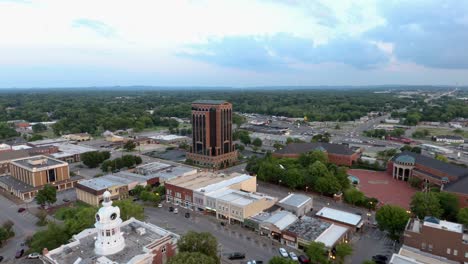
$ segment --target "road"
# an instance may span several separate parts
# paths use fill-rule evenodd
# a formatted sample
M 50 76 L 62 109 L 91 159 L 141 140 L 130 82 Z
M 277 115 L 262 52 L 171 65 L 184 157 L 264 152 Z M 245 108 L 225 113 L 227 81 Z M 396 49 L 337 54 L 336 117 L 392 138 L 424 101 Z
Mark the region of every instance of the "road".
M 217 239 L 219 244 L 219 251 L 221 255 L 233 252 L 244 252 L 246 255 L 246 259 L 242 261 L 232 261 L 229 263 L 240 263 L 249 260 L 263 260 L 265 263 L 274 256 L 278 256 L 279 243 L 273 241 L 267 237 L 261 236 L 254 232 L 236 225 L 230 225 L 223 227 L 214 216 L 201 214 L 196 212 L 190 211 L 191 219 L 184 218 L 184 214 L 187 210 L 179 207 L 179 213 L 175 214 L 168 211 L 168 205 L 165 204 L 163 208 L 145 207 L 146 222 L 147 221 L 181 235 L 191 230 L 199 232 L 208 232 L 214 235 Z

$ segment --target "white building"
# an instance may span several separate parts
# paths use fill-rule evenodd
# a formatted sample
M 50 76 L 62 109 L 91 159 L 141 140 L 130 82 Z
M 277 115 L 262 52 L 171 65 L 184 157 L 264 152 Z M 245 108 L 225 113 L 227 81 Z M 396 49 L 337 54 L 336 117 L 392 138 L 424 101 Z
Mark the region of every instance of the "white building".
M 464 141 L 463 137 L 459 136 L 445 135 L 442 135 L 438 136 L 434 136 L 433 139 L 434 140 L 437 142 L 450 143 L 460 144 L 464 143 Z

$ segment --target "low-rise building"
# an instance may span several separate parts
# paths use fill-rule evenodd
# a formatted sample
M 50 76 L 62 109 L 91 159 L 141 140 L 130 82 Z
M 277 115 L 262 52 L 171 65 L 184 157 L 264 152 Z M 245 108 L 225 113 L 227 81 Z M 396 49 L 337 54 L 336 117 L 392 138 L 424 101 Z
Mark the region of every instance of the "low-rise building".
M 327 154 L 329 162 L 339 165 L 350 166 L 358 160 L 361 155 L 361 151 L 354 151 L 345 145 L 339 144 L 326 143 L 318 142 L 312 143 L 292 143 L 287 145 L 283 148 L 273 153 L 273 157 L 286 158 L 298 158 L 301 154 L 305 154 L 311 152 L 315 150 L 319 150 L 323 151 Z
M 331 223 L 320 219 L 307 216 L 303 216 L 301 219 L 290 225 L 287 229 L 282 232 L 282 242 L 288 246 L 299 249 L 305 249 L 312 242 L 322 242 L 330 250 L 337 244 L 341 242 L 347 241 L 349 233 L 349 228 Z
M 108 175 L 100 177 L 86 180 L 83 180 L 77 183 L 75 188 L 77 196 L 77 200 L 81 201 L 94 206 L 98 206 L 103 200 L 103 195 L 107 190 L 110 194 L 112 199 L 117 200 L 127 198 L 129 194 L 128 184 L 129 184 L 133 181 L 123 181 L 125 180 L 117 181 Z
M 358 230 L 362 227 L 364 223 L 362 217 L 359 215 L 327 207 L 324 207 L 316 213 L 316 217 L 317 217 L 325 221 L 344 226 L 349 227 L 353 232 Z
M 438 256 L 425 252 L 423 252 L 417 249 L 406 246 L 402 246 L 398 253 L 394 253 L 390 259 L 389 264 L 458 264 L 461 262 L 452 261 L 442 257 Z
M 438 136 L 433 136 L 432 139 L 437 142 L 449 143 L 460 144 L 464 143 L 464 141 L 463 137 L 459 136 L 447 135 L 440 135 Z
M 468 234 L 464 232 L 462 224 L 441 220 L 434 217 L 425 217 L 425 220 L 413 219 L 409 220 L 404 232 L 403 241 L 404 245 L 420 250 L 422 252 L 428 253 L 461 263 L 466 263 L 468 259 Z
M 34 147 L 36 147 L 48 145 L 52 145 L 60 143 L 64 143 L 68 142 L 68 140 L 64 138 L 55 138 L 53 139 L 46 139 L 34 141 L 28 142 L 27 141 L 27 145 Z
M 10 174 L 10 162 L 13 160 L 30 156 L 28 151 L 26 150 L 19 150 L 15 151 L 8 151 L 0 152 L 0 176 Z
M 92 139 L 93 139 L 91 135 L 87 133 L 75 133 L 77 134 L 73 134 L 63 135 L 62 137 L 68 140 L 80 142 L 84 141 L 88 141 Z
M 197 169 L 192 167 L 180 165 L 176 165 L 158 161 L 137 166 L 135 169 L 135 173 L 143 175 L 154 178 L 161 184 L 167 181 L 178 177 L 182 177 L 190 175 L 197 173 Z
M 9 165 L 10 167 L 10 175 L 0 177 L 0 187 L 4 188 L 18 197 L 23 200 L 29 200 L 34 198 L 38 190 L 42 189 L 43 186 L 47 184 L 55 186 L 58 191 L 69 189 L 74 187 L 76 183 L 81 177 L 78 176 L 70 177 L 68 163 L 45 156 L 35 156 L 12 160 Z
M 170 134 L 172 135 L 160 135 L 149 137 L 152 139 L 157 143 L 166 144 L 175 144 L 186 143 L 190 141 L 190 138 L 185 136 L 174 135 Z
M 282 233 L 286 228 L 294 223 L 298 220 L 298 217 L 291 213 L 287 211 L 278 211 L 271 214 L 267 213 L 262 213 L 255 215 L 259 218 L 262 214 L 268 216 L 259 223 L 259 228 L 260 234 L 266 235 L 272 239 L 279 241 L 281 241 Z
M 45 264 L 80 263 L 109 264 L 113 263 L 132 264 L 163 264 L 167 263 L 169 259 L 177 253 L 177 241 L 181 238 L 176 234 L 152 224 L 140 221 L 133 218 L 123 221 L 120 217 L 120 208 L 112 206 L 111 195 L 109 192 L 105 192 L 102 206 L 95 216 L 96 222 L 93 228 L 88 228 L 73 236 L 69 243 L 52 250 L 44 249 L 41 259 Z
M 283 208 L 283 209 L 293 213 L 297 216 L 299 217 L 304 215 L 311 211 L 313 208 L 313 201 L 311 197 L 304 195 L 291 193 L 280 201 L 278 203 L 279 206 Z
M 12 147 L 10 145 L 2 143 L 1 145 L 0 143 L 0 154 L 1 152 L 12 151 Z
M 88 146 L 73 144 L 67 142 L 65 143 L 61 143 L 53 144 L 53 146 L 57 147 L 59 151 L 51 154 L 52 157 L 61 160 L 71 163 L 80 162 L 81 160 L 81 154 L 87 153 L 90 152 L 97 151 L 97 149 L 92 148 Z

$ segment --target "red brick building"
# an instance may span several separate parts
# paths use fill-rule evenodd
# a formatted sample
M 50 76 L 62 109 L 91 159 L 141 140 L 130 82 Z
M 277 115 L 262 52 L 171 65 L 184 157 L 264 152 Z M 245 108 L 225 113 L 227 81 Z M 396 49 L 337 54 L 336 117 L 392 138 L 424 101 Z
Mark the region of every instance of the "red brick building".
M 432 217 L 426 217 L 424 221 L 417 219 L 410 219 L 404 232 L 404 245 L 417 249 L 423 252 L 438 256 L 461 263 L 467 263 L 468 259 L 468 234 L 464 233 L 462 224 L 445 221 Z
M 298 158 L 302 154 L 308 153 L 316 150 L 320 150 L 326 152 L 328 157 L 329 162 L 333 163 L 339 166 L 350 166 L 354 163 L 359 159 L 361 155 L 361 151 L 354 151 L 345 145 L 328 143 L 317 142 L 315 143 L 292 143 L 287 145 L 283 148 L 273 153 L 273 157 L 284 158 Z
M 199 100 L 192 103 L 192 146 L 190 152 L 187 153 L 187 159 L 191 160 L 196 164 L 203 166 L 216 168 L 225 167 L 236 162 L 238 157 L 238 153 L 235 149 L 232 139 L 232 104 L 222 100 Z
M 407 181 L 413 177 L 416 177 L 426 182 L 440 186 L 442 191 L 450 192 L 456 194 L 459 198 L 461 208 L 468 206 L 468 169 L 448 163 L 440 161 L 430 157 L 425 156 L 412 152 L 405 151 L 393 157 L 387 164 L 387 171 L 393 178 L 404 181 Z

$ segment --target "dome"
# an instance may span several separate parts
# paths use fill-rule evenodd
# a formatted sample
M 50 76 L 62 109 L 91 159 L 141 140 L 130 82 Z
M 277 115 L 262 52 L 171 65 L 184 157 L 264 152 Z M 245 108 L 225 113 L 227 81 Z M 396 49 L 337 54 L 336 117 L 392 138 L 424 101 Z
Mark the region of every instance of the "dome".
M 411 156 L 407 155 L 402 155 L 396 158 L 396 162 L 401 163 L 408 164 L 412 164 L 413 166 L 415 162 L 415 158 Z

